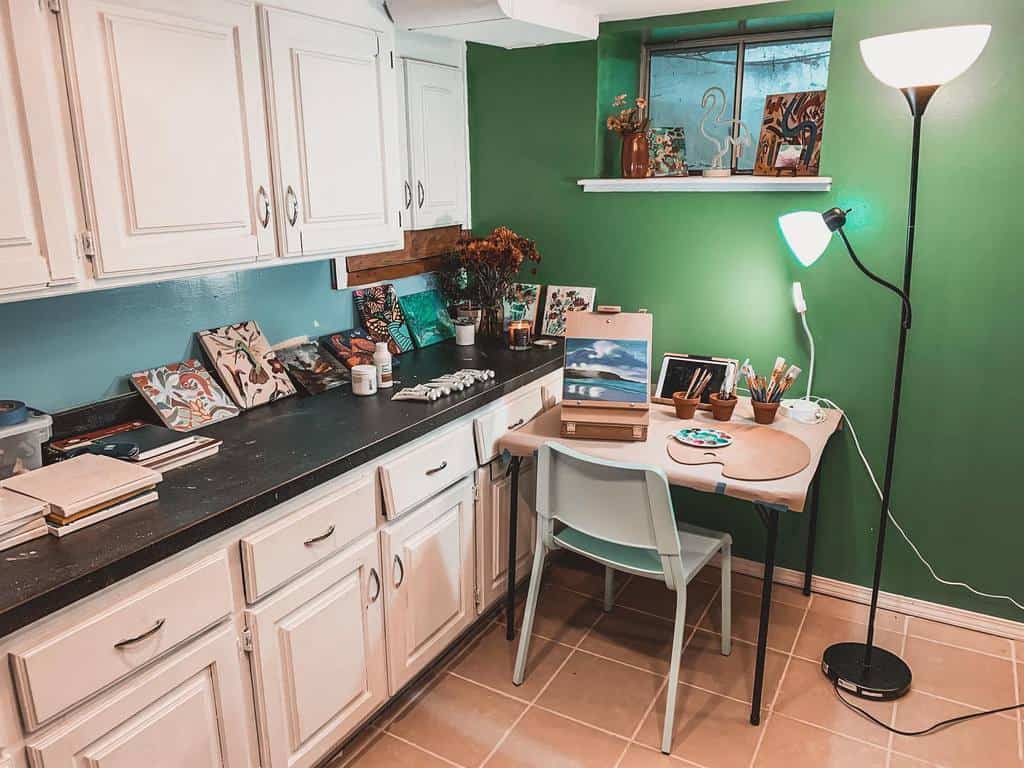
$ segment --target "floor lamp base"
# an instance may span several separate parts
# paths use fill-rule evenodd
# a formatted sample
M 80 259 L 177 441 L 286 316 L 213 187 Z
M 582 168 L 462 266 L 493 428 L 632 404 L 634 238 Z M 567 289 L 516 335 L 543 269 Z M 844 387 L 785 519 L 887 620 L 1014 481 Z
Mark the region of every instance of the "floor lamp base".
M 822 671 L 833 683 L 843 690 L 860 698 L 879 701 L 887 701 L 900 698 L 908 692 L 911 686 L 912 674 L 910 668 L 899 656 L 876 646 L 872 649 L 871 666 L 867 668 L 863 663 L 867 646 L 863 643 L 847 642 L 832 645 L 825 650 L 822 660 Z

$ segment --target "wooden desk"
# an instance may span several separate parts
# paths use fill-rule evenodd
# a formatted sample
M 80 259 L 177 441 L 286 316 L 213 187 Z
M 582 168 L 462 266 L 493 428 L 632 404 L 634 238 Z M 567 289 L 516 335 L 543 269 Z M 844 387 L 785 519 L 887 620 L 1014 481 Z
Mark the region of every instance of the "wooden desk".
M 666 452 L 666 442 L 685 423 L 676 418 L 671 406 L 652 404 L 648 441 L 642 442 L 619 442 L 563 439 L 559 435 L 561 405 L 550 409 L 522 427 L 505 435 L 499 443 L 500 449 L 511 454 L 508 574 L 515 574 L 517 522 L 514 506 L 518 497 L 518 475 L 522 458 L 533 454 L 544 443 L 557 441 L 596 457 L 631 463 L 657 466 L 665 472 L 670 484 L 751 501 L 766 529 L 763 588 L 750 721 L 754 725 L 759 724 L 779 518 L 780 511 L 800 512 L 809 506 L 810 516 L 805 567 L 804 593 L 809 595 L 813 565 L 818 503 L 818 471 L 822 455 L 830 437 L 841 427 L 842 413 L 837 410 L 825 410 L 826 418 L 821 424 L 806 425 L 781 415 L 771 427 L 799 437 L 810 449 L 810 463 L 803 471 L 786 478 L 768 481 L 741 481 L 723 477 L 720 465 L 686 465 L 674 461 Z M 753 424 L 750 400 L 742 397 L 730 423 L 715 422 L 707 412 L 698 412 L 695 421 L 728 430 L 730 424 Z M 514 637 L 514 603 L 515 579 L 509 577 L 506 599 L 506 623 L 508 640 Z

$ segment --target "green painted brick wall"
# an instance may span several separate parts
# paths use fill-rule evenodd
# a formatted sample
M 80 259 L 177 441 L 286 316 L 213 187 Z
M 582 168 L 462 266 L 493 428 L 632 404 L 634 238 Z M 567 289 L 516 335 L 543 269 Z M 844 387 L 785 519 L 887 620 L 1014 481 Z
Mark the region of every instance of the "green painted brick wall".
M 848 232 L 864 261 L 898 283 L 903 263 L 911 122 L 903 96 L 873 79 L 860 60 L 857 42 L 866 36 L 930 26 L 982 22 L 994 25 L 988 48 L 970 71 L 938 92 L 925 118 L 913 293 L 915 325 L 911 331 L 893 510 L 942 575 L 1024 600 L 1019 558 L 1024 534 L 1024 511 L 1015 484 L 1021 461 L 1021 413 L 1017 385 L 1021 379 L 1020 256 L 1024 219 L 1019 205 L 1024 94 L 1018 75 L 1024 68 L 1024 4 L 1017 0 L 833 0 L 793 0 L 757 8 L 603 25 L 601 41 L 515 51 L 473 45 L 468 56 L 474 229 L 480 234 L 501 223 L 536 240 L 544 257 L 538 277 L 546 283 L 595 285 L 599 302 L 649 308 L 655 319 L 655 352 L 684 351 L 747 357 L 765 369 L 778 353 L 806 367 L 807 349 L 789 297 L 791 281 L 802 280 L 818 347 L 815 393 L 831 397 L 848 411 L 877 472 L 884 460 L 899 314 L 896 298 L 860 276 L 837 241 L 813 269 L 803 271 L 790 256 L 777 231 L 776 217 L 790 210 L 853 207 Z M 607 109 L 596 95 L 621 79 L 628 45 L 653 24 L 727 28 L 748 13 L 767 18 L 834 13 L 834 31 L 822 173 L 834 177 L 832 193 L 658 194 L 584 194 L 575 183 L 611 163 L 602 131 L 594 128 Z M 878 515 L 877 500 L 847 431 L 834 440 L 825 459 L 817 573 L 865 585 L 870 582 Z M 935 582 L 891 527 L 883 589 L 1024 621 L 1024 612 Z M 760 524 L 749 505 L 682 491 L 675 499 L 683 517 L 733 532 L 739 555 L 760 558 L 764 542 Z M 807 519 L 787 513 L 781 525 L 781 564 L 800 568 Z

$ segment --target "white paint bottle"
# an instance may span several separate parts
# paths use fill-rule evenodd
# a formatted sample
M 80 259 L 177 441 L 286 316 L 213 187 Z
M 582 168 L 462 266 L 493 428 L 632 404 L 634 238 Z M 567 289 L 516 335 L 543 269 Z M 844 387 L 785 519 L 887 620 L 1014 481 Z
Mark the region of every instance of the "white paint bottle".
M 376 342 L 373 360 L 377 373 L 377 379 L 378 387 L 382 389 L 393 387 L 394 383 L 392 369 L 392 356 L 388 349 L 388 342 Z

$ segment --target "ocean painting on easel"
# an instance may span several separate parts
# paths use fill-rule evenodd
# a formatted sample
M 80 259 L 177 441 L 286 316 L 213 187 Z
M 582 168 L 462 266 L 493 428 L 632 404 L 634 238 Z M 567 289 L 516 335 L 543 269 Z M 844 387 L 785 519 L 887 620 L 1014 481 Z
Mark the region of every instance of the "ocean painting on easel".
M 565 358 L 563 388 L 563 399 L 569 401 L 585 401 L 609 403 L 646 403 L 648 399 L 649 375 L 649 356 L 648 341 L 640 339 L 597 339 L 568 337 L 565 341 Z

